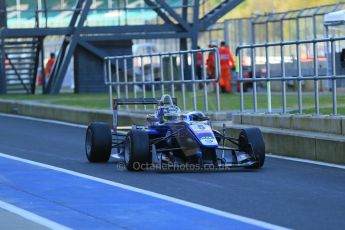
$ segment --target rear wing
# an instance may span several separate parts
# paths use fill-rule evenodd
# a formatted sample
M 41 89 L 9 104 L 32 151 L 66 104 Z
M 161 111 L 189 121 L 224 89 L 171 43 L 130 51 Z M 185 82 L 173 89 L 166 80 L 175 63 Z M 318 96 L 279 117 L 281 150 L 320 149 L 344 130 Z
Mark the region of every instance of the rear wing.
M 114 98 L 112 99 L 113 119 L 113 126 L 114 130 L 118 130 L 118 106 L 123 105 L 157 105 L 172 104 L 177 105 L 177 98 L 173 98 L 169 95 L 163 95 L 161 99 L 151 98 Z

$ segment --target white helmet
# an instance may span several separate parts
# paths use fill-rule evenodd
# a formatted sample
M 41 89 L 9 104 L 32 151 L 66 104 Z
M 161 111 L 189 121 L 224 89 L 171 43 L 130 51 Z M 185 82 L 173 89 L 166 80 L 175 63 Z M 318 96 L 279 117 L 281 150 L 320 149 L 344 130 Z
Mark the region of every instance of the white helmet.
M 170 105 L 164 109 L 164 119 L 169 120 L 178 120 L 181 114 L 181 111 L 179 107 L 174 105 Z

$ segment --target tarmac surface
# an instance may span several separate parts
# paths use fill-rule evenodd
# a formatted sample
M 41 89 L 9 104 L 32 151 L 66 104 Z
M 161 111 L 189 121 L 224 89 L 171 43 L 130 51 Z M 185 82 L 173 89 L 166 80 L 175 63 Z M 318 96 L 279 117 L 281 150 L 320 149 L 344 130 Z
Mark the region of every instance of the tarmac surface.
M 88 163 L 84 153 L 85 128 L 37 121 L 0 115 L 0 152 L 6 154 L 74 171 L 80 173 L 150 191 L 197 204 L 238 215 L 293 229 L 345 229 L 345 170 L 343 169 L 268 157 L 263 168 L 259 170 L 236 169 L 227 171 L 173 172 L 146 171 L 140 172 L 128 172 L 123 165 L 112 161 L 105 164 L 92 164 Z M 20 218 L 0 209 L 0 222 L 9 215 L 13 218 Z M 0 191 L 0 200 L 11 201 L 6 195 Z M 21 167 L 13 167 L 14 171 Z M 2 177 L 7 177 L 5 173 Z

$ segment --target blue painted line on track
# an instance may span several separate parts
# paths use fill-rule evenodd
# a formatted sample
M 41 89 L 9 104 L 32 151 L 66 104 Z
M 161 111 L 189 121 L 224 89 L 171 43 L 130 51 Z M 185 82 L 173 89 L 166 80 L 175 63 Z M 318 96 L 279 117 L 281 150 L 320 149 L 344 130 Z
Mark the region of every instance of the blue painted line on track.
M 259 229 L 259 227 L 251 224 L 205 212 L 189 207 L 124 189 L 99 182 L 86 179 L 42 167 L 6 158 L 0 157 L 0 200 L 11 204 L 68 227 L 78 229 L 192 229 Z

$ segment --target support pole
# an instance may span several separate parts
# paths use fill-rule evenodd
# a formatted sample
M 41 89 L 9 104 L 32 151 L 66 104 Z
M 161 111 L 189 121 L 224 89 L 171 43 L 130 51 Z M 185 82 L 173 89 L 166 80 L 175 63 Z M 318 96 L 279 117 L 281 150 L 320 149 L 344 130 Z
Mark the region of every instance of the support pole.
M 0 28 L 5 27 L 7 27 L 7 19 L 6 4 L 6 0 L 2 0 L 4 1 L 0 1 Z
M 197 0 L 195 0 L 193 14 L 193 27 L 191 31 L 192 33 L 191 38 L 192 36 L 192 49 L 197 49 L 198 44 L 199 26 L 199 1 Z
M 80 12 L 80 16 L 78 12 L 74 12 L 69 27 L 75 31 L 70 35 L 65 37 L 62 47 L 54 65 L 50 78 L 50 80 L 47 89 L 50 93 L 57 94 L 60 90 L 66 73 L 72 57 L 77 46 L 78 42 L 80 39 L 81 30 L 83 26 L 90 8 L 92 1 L 88 0 L 83 1 L 79 0 L 77 4 L 78 7 L 81 7 Z
M 1 61 L 0 66 L 0 94 L 5 94 L 6 92 L 6 84 L 5 65 L 5 59 L 4 40 L 4 36 L 2 32 L 4 30 L 1 30 L 0 33 L 1 51 L 0 49 L 1 54 L 0 61 Z M 0 1 L 0 28 L 7 27 L 6 12 L 6 0 L 2 1 Z
M 1 29 L 0 33 L 1 51 L 0 51 L 1 56 L 0 61 L 1 61 L 0 66 L 0 94 L 6 94 L 6 82 L 5 65 L 5 57 L 4 40 L 4 36 Z

